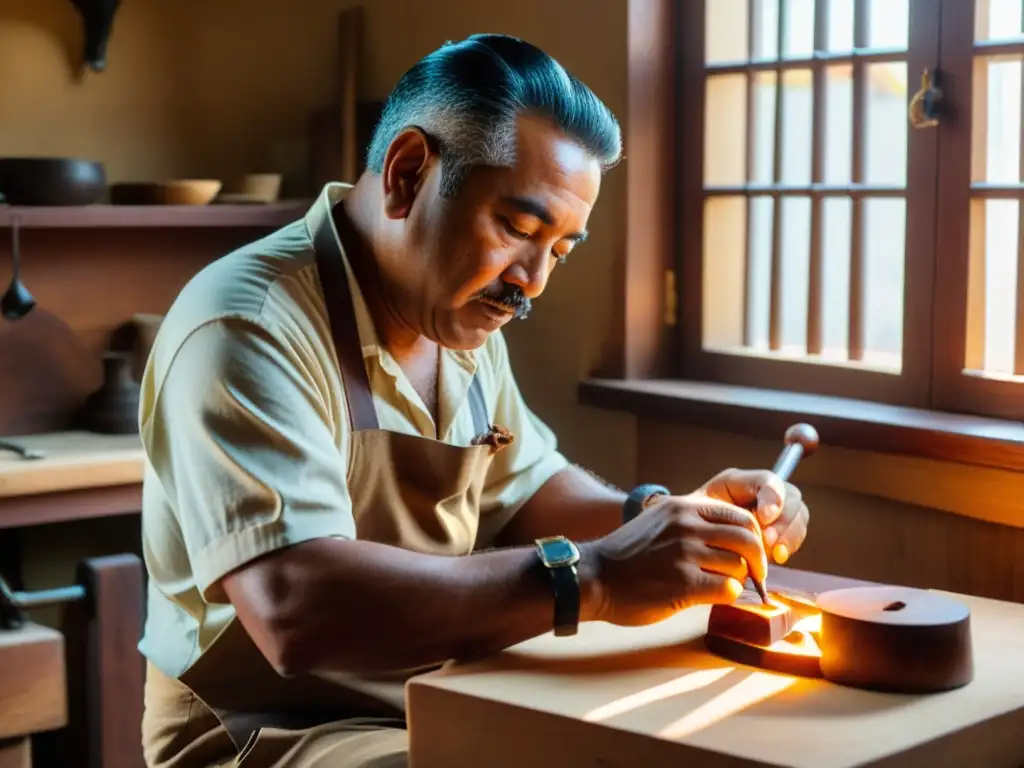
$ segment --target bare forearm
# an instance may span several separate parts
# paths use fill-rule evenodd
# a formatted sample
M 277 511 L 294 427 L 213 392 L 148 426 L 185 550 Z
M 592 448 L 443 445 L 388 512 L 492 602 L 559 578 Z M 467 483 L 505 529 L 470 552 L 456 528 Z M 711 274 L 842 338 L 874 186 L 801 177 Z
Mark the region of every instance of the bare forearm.
M 572 466 L 554 476 L 537 491 L 502 531 L 498 538 L 499 545 L 508 546 L 525 545 L 545 536 L 562 535 L 578 542 L 590 541 L 602 537 L 621 525 L 626 494 L 603 483 L 582 469 Z
M 553 590 L 531 547 L 498 550 L 464 557 L 436 557 L 369 542 L 326 539 L 301 544 L 277 554 L 258 572 L 251 568 L 240 574 L 235 585 L 224 584 L 228 593 L 244 591 L 246 599 L 234 601 L 241 620 L 266 655 L 285 674 L 319 671 L 373 671 L 394 670 L 491 653 L 551 630 L 553 621 Z M 586 563 L 580 563 L 584 621 L 592 609 L 592 581 Z M 249 599 L 254 592 L 261 595 L 259 602 Z

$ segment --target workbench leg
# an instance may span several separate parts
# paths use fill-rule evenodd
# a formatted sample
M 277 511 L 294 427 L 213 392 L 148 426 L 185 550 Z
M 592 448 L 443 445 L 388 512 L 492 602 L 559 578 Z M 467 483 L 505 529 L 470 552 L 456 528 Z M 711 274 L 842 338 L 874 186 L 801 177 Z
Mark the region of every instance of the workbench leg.
M 68 727 L 48 738 L 38 739 L 36 746 L 38 752 L 46 751 L 44 765 L 74 765 L 83 768 L 142 768 L 141 725 L 143 707 L 144 661 L 136 646 L 142 635 L 144 612 L 144 573 L 141 560 L 134 553 L 90 559 L 79 565 L 76 581 L 85 587 L 86 599 L 67 605 L 62 624 L 64 634 L 68 684 Z
M 23 556 L 21 531 L 16 528 L 5 528 L 0 530 L 0 574 L 5 580 L 10 588 L 17 591 L 24 589 L 23 574 Z
M 31 739 L 19 737 L 14 739 L 0 740 L 0 768 L 32 768 L 32 762 Z

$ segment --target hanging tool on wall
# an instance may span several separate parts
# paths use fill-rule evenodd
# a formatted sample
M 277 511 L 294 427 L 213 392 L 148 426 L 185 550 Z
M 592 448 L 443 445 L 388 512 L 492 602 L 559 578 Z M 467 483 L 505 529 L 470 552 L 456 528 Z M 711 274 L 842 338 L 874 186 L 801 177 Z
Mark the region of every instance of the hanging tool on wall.
M 112 30 L 114 18 L 120 4 L 120 0 L 70 0 L 82 16 L 84 35 L 84 62 L 95 72 L 103 72 L 106 68 L 107 47 Z

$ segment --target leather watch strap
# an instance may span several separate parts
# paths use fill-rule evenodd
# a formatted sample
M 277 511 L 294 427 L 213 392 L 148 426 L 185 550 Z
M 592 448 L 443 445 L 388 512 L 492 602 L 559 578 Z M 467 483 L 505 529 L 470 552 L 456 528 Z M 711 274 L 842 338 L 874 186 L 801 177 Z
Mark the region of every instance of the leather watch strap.
M 576 634 L 578 628 L 580 613 L 580 588 L 576 565 L 549 569 L 553 580 L 554 596 L 554 623 L 553 632 L 555 636 L 566 636 Z
M 627 499 L 623 506 L 623 524 L 628 523 L 642 512 L 649 503 L 652 498 L 659 495 L 670 495 L 670 491 L 663 486 L 655 484 L 641 484 L 636 487 L 628 494 Z

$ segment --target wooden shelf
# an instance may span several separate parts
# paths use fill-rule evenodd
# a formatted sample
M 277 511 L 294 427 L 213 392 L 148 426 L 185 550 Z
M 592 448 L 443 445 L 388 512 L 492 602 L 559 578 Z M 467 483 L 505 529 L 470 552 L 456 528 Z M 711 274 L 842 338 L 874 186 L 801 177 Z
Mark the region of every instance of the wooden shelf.
M 0 204 L 0 228 L 10 228 L 13 217 L 17 217 L 22 228 L 76 229 L 81 228 L 177 228 L 181 227 L 200 228 L 277 228 L 302 217 L 312 203 L 306 200 L 288 200 L 267 204 L 214 204 L 202 206 L 119 206 L 104 204 L 85 206 L 23 207 Z

